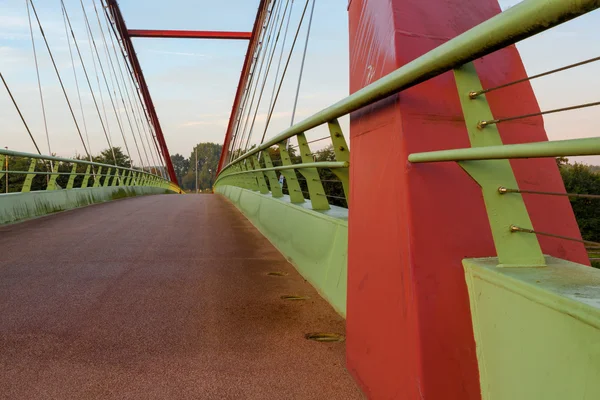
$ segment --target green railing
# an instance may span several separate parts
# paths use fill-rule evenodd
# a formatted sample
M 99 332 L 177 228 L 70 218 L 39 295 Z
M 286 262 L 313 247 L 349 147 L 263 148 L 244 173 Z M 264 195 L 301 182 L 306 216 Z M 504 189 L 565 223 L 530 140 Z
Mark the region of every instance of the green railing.
M 503 146 L 496 125 L 504 121 L 535 116 L 526 115 L 500 120 L 494 118 L 485 98 L 485 92 L 501 88 L 483 89 L 471 61 L 599 8 L 600 0 L 526 0 L 521 3 L 486 21 L 338 102 L 289 128 L 230 162 L 220 173 L 214 186 L 233 185 L 278 197 L 284 196 L 276 174 L 285 175 L 291 202 L 304 202 L 307 196 L 315 210 L 328 210 L 331 198 L 324 191 L 318 170 L 331 170 L 343 184 L 346 200 L 348 196 L 350 151 L 336 119 L 370 104 L 447 72 L 454 71 L 456 81 L 472 148 L 410 154 L 409 161 L 413 163 L 455 161 L 481 185 L 500 263 L 506 265 L 539 266 L 545 263 L 536 235 L 514 234 L 520 232 L 534 233 L 529 216 L 520 193 L 503 193 L 502 188 L 519 189 L 508 158 L 574 156 L 600 154 L 600 138 L 509 145 Z M 335 157 L 331 161 L 315 162 L 304 133 L 323 124 L 328 124 Z M 292 161 L 288 152 L 288 140 L 297 137 L 301 156 Z M 269 155 L 273 146 L 281 153 L 282 165 L 274 167 Z M 537 115 L 599 105 L 599 102 L 556 110 L 551 110 Z M 542 76 L 597 60 L 593 59 L 536 76 Z M 297 179 L 302 175 L 306 181 L 307 191 L 301 189 Z M 467 160 L 481 160 L 475 164 Z
M 91 188 L 114 186 L 145 186 L 162 188 L 176 192 L 181 192 L 178 187 L 162 177 L 153 173 L 130 168 L 75 159 L 71 159 L 12 151 L 0 148 L 0 195 L 4 195 L 17 192 L 22 193 L 33 191 L 48 191 L 64 189 Z M 19 169 L 14 169 L 15 165 Z

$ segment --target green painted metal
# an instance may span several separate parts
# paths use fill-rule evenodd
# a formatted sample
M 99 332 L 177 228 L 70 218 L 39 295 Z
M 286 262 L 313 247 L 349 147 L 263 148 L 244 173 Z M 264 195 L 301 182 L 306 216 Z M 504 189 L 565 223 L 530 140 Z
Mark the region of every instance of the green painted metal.
M 600 7 L 600 0 L 526 0 L 517 5 L 480 24 L 378 80 L 327 108 L 298 123 L 234 160 L 223 169 L 226 169 L 244 159 L 296 135 L 326 123 L 372 103 L 454 69 L 483 56 L 592 11 Z
M 127 176 L 125 180 L 125 186 L 130 186 L 132 178 L 133 173 L 130 171 L 128 171 L 127 174 Z
M 561 400 L 568 399 L 595 400 L 600 398 L 600 270 L 550 257 L 546 257 L 547 268 L 496 268 L 498 259 L 467 259 L 463 261 L 470 301 L 473 329 L 476 345 L 483 400 Z
M 5 167 L 5 156 L 2 154 L 0 154 L 0 169 L 4 169 Z M 5 173 L 4 172 L 0 172 L 0 179 L 2 179 L 3 178 Z
M 350 152 L 341 128 L 337 119 L 328 123 L 328 127 L 330 132 L 333 147 L 336 160 L 350 163 Z M 341 168 L 337 169 L 332 169 L 332 171 L 342 183 L 345 196 L 347 202 L 349 205 L 349 168 Z
M 88 165 L 86 168 L 85 174 L 82 183 L 81 188 L 87 188 L 89 182 L 91 169 L 91 165 Z
M 275 170 L 272 170 L 274 167 L 270 156 L 268 150 L 262 153 L 264 161 L 266 167 L 264 173 L 269 181 L 270 189 L 273 197 L 278 198 L 283 197 L 283 193 L 276 174 Z
M 282 167 L 288 167 L 285 169 L 280 169 L 281 173 L 284 177 L 287 185 L 289 195 L 292 203 L 304 203 L 305 201 L 304 197 L 302 193 L 295 171 L 287 168 L 297 168 L 292 164 L 291 158 L 287 149 L 287 142 L 277 143 L 280 151 L 280 156 L 282 163 Z
M 220 176 L 217 181 L 227 177 L 239 175 L 245 175 L 252 174 L 257 171 L 263 172 L 276 171 L 293 170 L 297 170 L 301 168 L 316 168 L 339 169 L 349 168 L 349 163 L 344 161 L 327 161 L 325 162 L 312 162 L 304 164 L 295 164 L 285 165 L 277 167 L 273 167 L 263 168 L 256 170 L 245 171 L 235 172 L 230 172 L 226 174 Z
M 112 186 L 119 186 L 121 185 L 120 180 L 119 172 L 118 168 L 115 172 L 112 184 Z
M 105 187 L 109 186 L 110 180 L 111 180 L 111 176 L 112 168 L 109 168 L 104 178 L 103 185 L 101 186 Z
M 31 187 L 35 174 L 33 174 L 35 171 L 36 165 L 38 161 L 39 160 L 33 159 L 31 159 L 30 165 L 28 170 L 28 174 L 26 175 L 25 180 L 21 189 L 21 192 L 25 193 L 31 191 Z
M 458 163 L 481 187 L 500 266 L 520 267 L 545 266 L 545 261 L 536 235 L 516 235 L 509 230 L 511 225 L 523 226 L 527 229 L 533 229 L 531 221 L 522 196 L 518 194 L 514 196 L 503 196 L 498 191 L 499 186 L 519 188 L 509 160 L 483 160 L 481 161 L 466 161 Z M 472 91 L 480 91 L 482 87 L 473 63 L 470 63 L 454 71 L 459 96 L 468 132 L 470 143 L 473 148 L 484 148 L 488 146 L 502 146 L 502 142 L 497 126 L 490 126 L 483 132 L 476 127 L 479 120 L 486 119 L 494 119 L 484 94 L 472 100 L 468 94 Z
M 266 183 L 264 175 L 262 172 L 260 172 L 261 167 L 259 162 L 256 156 L 255 155 L 250 158 L 250 163 L 253 167 L 254 170 L 257 171 L 254 175 L 256 178 L 258 185 L 260 193 L 265 194 L 269 193 L 269 190 Z
M 93 187 L 96 188 L 101 186 L 100 184 L 100 180 L 102 176 L 102 167 L 99 167 L 94 176 L 94 180 Z
M 52 190 L 56 190 L 58 185 L 57 185 L 56 181 L 59 175 L 58 173 L 60 162 L 54 162 L 53 168 L 53 172 L 50 176 L 49 182 L 48 182 L 46 191 L 47 190 L 52 191 Z
M 304 133 L 301 133 L 296 136 L 297 137 L 302 164 L 298 166 L 298 172 L 300 172 L 306 180 L 311 203 L 314 210 L 326 210 L 330 209 L 329 203 L 318 172 L 317 168 L 306 166 L 315 161 Z
M 600 153 L 600 138 L 585 138 L 583 139 L 577 139 L 561 140 L 545 142 L 538 142 L 487 147 L 483 148 L 474 148 L 436 151 L 419 153 L 414 153 L 409 156 L 409 161 L 415 163 L 480 160 L 504 159 L 537 158 L 568 156 L 596 155 Z M 482 132 L 487 132 L 491 126 L 487 126 Z
M 78 165 L 75 163 L 73 163 L 71 174 L 68 181 L 67 188 L 65 189 L 73 189 L 74 183 L 76 177 L 77 167 Z
M 348 234 L 347 209 L 333 206 L 329 211 L 315 211 L 310 209 L 308 203 L 304 206 L 290 203 L 288 198 L 276 198 L 262 195 L 257 192 L 230 185 L 221 185 L 214 190 L 227 197 L 277 248 L 296 268 L 303 277 L 315 287 L 340 315 L 345 316 L 346 312 L 347 262 L 347 240 Z M 330 216 L 335 210 L 340 217 Z

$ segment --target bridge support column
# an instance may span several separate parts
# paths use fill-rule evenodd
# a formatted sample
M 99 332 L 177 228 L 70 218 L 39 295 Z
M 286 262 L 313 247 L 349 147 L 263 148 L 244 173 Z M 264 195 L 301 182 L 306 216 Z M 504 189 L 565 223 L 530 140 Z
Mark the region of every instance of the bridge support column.
M 351 117 L 351 192 L 350 196 L 347 325 L 347 366 L 365 393 L 372 399 L 481 399 L 476 350 L 462 259 L 469 257 L 490 257 L 496 254 L 480 188 L 457 164 L 447 163 L 410 165 L 407 160 L 409 153 L 470 146 L 453 74 L 448 73 L 353 113 Z M 496 0 L 352 0 L 349 5 L 351 88 L 354 92 L 501 11 Z M 567 199 L 523 196 L 534 227 L 539 230 L 577 237 L 579 233 Z M 525 77 L 525 72 L 517 50 L 511 47 L 476 61 L 475 66 L 485 88 Z M 520 189 L 565 190 L 553 159 L 511 161 Z M 535 113 L 539 108 L 530 85 L 525 83 L 487 96 L 492 112 L 499 117 Z M 542 118 L 504 124 L 499 128 L 504 144 L 547 140 Z M 587 264 L 582 246 L 552 238 L 539 238 L 544 253 Z

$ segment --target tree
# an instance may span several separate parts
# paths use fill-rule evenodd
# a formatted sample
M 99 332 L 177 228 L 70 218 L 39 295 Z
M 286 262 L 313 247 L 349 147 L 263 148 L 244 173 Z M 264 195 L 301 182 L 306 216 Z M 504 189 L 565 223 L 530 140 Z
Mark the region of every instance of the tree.
M 122 167 L 131 168 L 131 162 L 129 156 L 125 155 L 120 147 L 113 147 L 112 149 L 110 148 L 103 150 L 98 156 L 92 157 L 93 161 L 95 162 L 112 165 L 115 165 L 115 158 L 116 160 L 116 165 Z M 113 150 L 114 152 L 114 158 L 113 155 Z
M 183 184 L 183 178 L 187 173 L 189 169 L 190 165 L 190 160 L 185 158 L 181 155 L 177 153 L 177 154 L 171 156 L 171 160 L 177 177 L 178 183 L 181 187 Z
M 189 167 L 185 175 L 182 180 L 182 188 L 189 190 L 195 190 L 196 186 L 196 167 L 198 171 L 198 188 L 202 190 L 211 188 L 214 182 L 220 156 L 221 155 L 222 145 L 215 143 L 199 143 L 192 151 L 189 158 Z M 196 163 L 196 149 L 197 151 L 197 166 Z

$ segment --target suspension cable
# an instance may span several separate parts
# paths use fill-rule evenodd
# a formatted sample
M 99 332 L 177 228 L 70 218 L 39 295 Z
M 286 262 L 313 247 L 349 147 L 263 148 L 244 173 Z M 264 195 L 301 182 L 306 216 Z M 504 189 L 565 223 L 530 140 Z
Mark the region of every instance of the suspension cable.
M 285 18 L 286 11 L 289 4 L 289 0 L 286 2 L 286 6 L 278 29 L 276 38 L 272 48 L 270 52 L 269 59 L 265 73 L 262 83 L 258 100 L 253 117 L 251 126 L 250 127 L 246 144 L 244 147 L 244 152 L 246 152 L 248 147 L 254 131 L 254 127 L 262 99 L 263 95 L 271 68 L 272 63 L 276 50 Z
M 142 146 L 143 151 L 146 158 L 146 162 L 149 167 L 150 163 L 144 142 L 143 142 L 138 123 L 135 117 L 135 112 L 133 106 L 125 77 L 122 70 L 121 64 L 119 61 L 119 57 L 116 50 L 116 47 L 113 35 L 111 35 L 110 30 L 110 26 L 109 22 L 105 20 L 108 30 L 108 36 L 110 37 L 111 43 L 115 57 L 115 62 L 124 86 L 125 94 L 133 116 L 133 120 L 137 130 Z M 135 140 L 135 136 L 132 124 L 129 118 L 129 114 L 127 113 L 128 118 L 133 137 L 137 148 L 137 141 Z M 121 91 L 120 91 L 124 108 L 127 109 Z M 100 18 L 97 12 L 96 13 L 97 17 L 99 25 L 100 25 Z M 138 149 L 138 153 L 141 159 L 141 155 L 139 152 L 139 146 Z M 118 82 L 118 78 L 119 77 L 115 76 L 116 81 Z M 94 8 L 95 6 L 95 0 L 94 1 Z
M 119 47 L 121 53 L 124 60 L 124 63 L 130 76 L 130 83 L 132 87 L 132 91 L 137 95 L 139 102 L 134 101 L 139 114 L 143 114 L 145 117 L 145 123 L 143 122 L 144 118 L 140 115 L 140 121 L 144 131 L 147 135 L 148 146 L 153 160 L 155 153 L 160 166 L 160 163 L 166 164 L 163 157 L 162 153 L 159 149 L 152 125 L 151 119 L 145 106 L 140 93 L 140 89 L 131 67 L 127 61 L 128 57 L 126 53 L 126 49 L 122 45 L 122 41 L 118 40 L 119 35 L 108 13 L 108 5 L 105 4 L 104 0 L 101 0 L 101 4 L 104 9 L 104 14 L 107 25 L 111 28 L 114 36 L 120 44 Z M 165 169 L 161 169 L 162 175 L 167 178 Z M 154 143 L 154 148 L 153 146 L 149 143 Z M 146 124 L 148 125 L 148 129 L 146 129 Z
M 275 11 L 273 9 L 276 3 L 273 3 L 266 25 L 267 29 L 265 30 L 262 38 L 261 47 L 259 51 L 259 59 L 260 57 L 258 73 L 255 77 L 256 82 L 255 83 L 253 93 L 248 108 L 247 116 L 243 125 L 241 138 L 238 142 L 238 146 L 237 150 L 241 150 L 246 136 L 246 128 L 247 128 L 255 98 L 258 88 L 260 78 L 270 43 L 275 24 L 270 24 L 273 17 L 275 17 L 281 3 L 277 3 L 278 7 Z
M 40 20 L 35 7 L 32 0 L 28 0 L 34 13 L 36 19 L 45 44 L 58 79 L 70 112 L 85 151 L 89 158 L 92 162 L 92 158 L 87 148 L 82 134 L 69 99 L 61 77 L 53 55 L 50 48 L 46 37 Z
M 103 27 L 100 20 L 95 1 L 92 1 L 99 29 L 104 47 L 106 57 L 108 61 L 109 67 L 110 65 L 109 74 L 113 88 L 113 93 L 116 99 L 120 97 L 122 106 L 130 128 L 131 133 L 139 158 L 143 171 L 145 168 L 144 161 L 141 155 L 137 141 L 133 130 L 133 126 L 127 108 L 116 71 L 111 55 L 110 55 L 108 42 L 105 35 Z M 119 96 L 118 97 L 114 86 L 118 89 Z M 129 153 L 130 161 L 131 157 Z
M 314 12 L 316 0 L 313 1 L 308 24 L 305 44 L 301 63 L 299 75 L 297 88 L 295 96 L 293 108 L 292 113 L 290 126 L 293 126 L 294 122 L 295 116 L 299 95 L 303 74 L 305 63 L 306 56 L 310 35 Z
M 20 117 L 33 143 L 39 155 L 40 154 L 41 156 L 41 152 L 24 117 L 10 89 L 5 79 L 4 78 L 2 73 L 0 71 L 0 78 L 2 81 Z
M 298 29 L 296 31 L 285 66 L 283 72 L 283 77 L 286 74 L 293 52 L 306 12 L 308 6 L 309 0 L 307 0 L 304 7 L 301 18 L 298 25 Z M 274 109 L 271 109 L 268 115 L 265 127 L 261 141 L 263 143 L 269 124 L 273 114 Z M 274 103 L 276 102 L 280 93 L 283 82 L 283 78 L 279 85 L 274 99 Z
M 64 0 L 61 0 L 61 5 L 63 20 L 65 31 L 65 35 L 67 40 L 70 58 L 76 87 L 77 93 L 83 125 L 88 147 L 91 152 L 91 149 L 88 130 L 87 127 L 79 85 L 73 55 L 72 49 L 71 42 L 68 31 L 66 17 L 66 11 L 64 5 Z
M 98 62 L 111 103 L 119 129 L 123 138 L 126 152 L 130 160 L 131 164 L 131 168 L 133 168 L 133 163 L 131 162 L 131 158 L 129 150 L 122 125 L 121 124 L 118 114 L 110 89 L 106 75 L 99 53 L 87 14 L 82 0 L 80 0 L 81 6 L 85 20 L 87 29 L 89 33 L 88 37 L 91 39 L 91 43 Z M 105 110 L 105 118 L 107 117 Z
M 48 127 L 46 114 L 44 101 L 38 62 L 33 31 L 29 4 L 29 0 L 25 0 L 26 3 L 29 26 L 32 44 L 34 59 L 36 71 L 38 86 L 38 91 L 40 96 L 40 100 L 41 106 L 44 125 L 47 142 L 48 149 L 48 153 L 51 155 L 52 154 Z
M 111 150 L 115 166 L 117 163 L 115 153 L 110 138 L 110 132 L 107 132 L 107 128 L 104 123 L 89 76 L 74 32 L 72 26 L 69 15 L 63 0 L 61 0 L 61 4 L 65 18 L 70 30 L 80 62 L 81 62 L 85 77 L 99 118 L 101 126 L 108 144 Z M 93 51 L 92 53 L 92 60 L 94 64 L 94 69 L 96 73 L 96 77 L 98 78 L 97 71 L 95 65 L 95 61 L 93 57 Z M 101 88 L 98 80 L 99 91 Z M 89 40 L 91 50 L 91 40 Z M 88 138 L 88 145 L 89 143 L 89 136 Z M 88 39 L 89 39 L 89 32 L 88 34 Z M 101 96 L 102 96 L 101 90 L 100 92 Z M 81 104 L 81 97 L 80 102 Z

